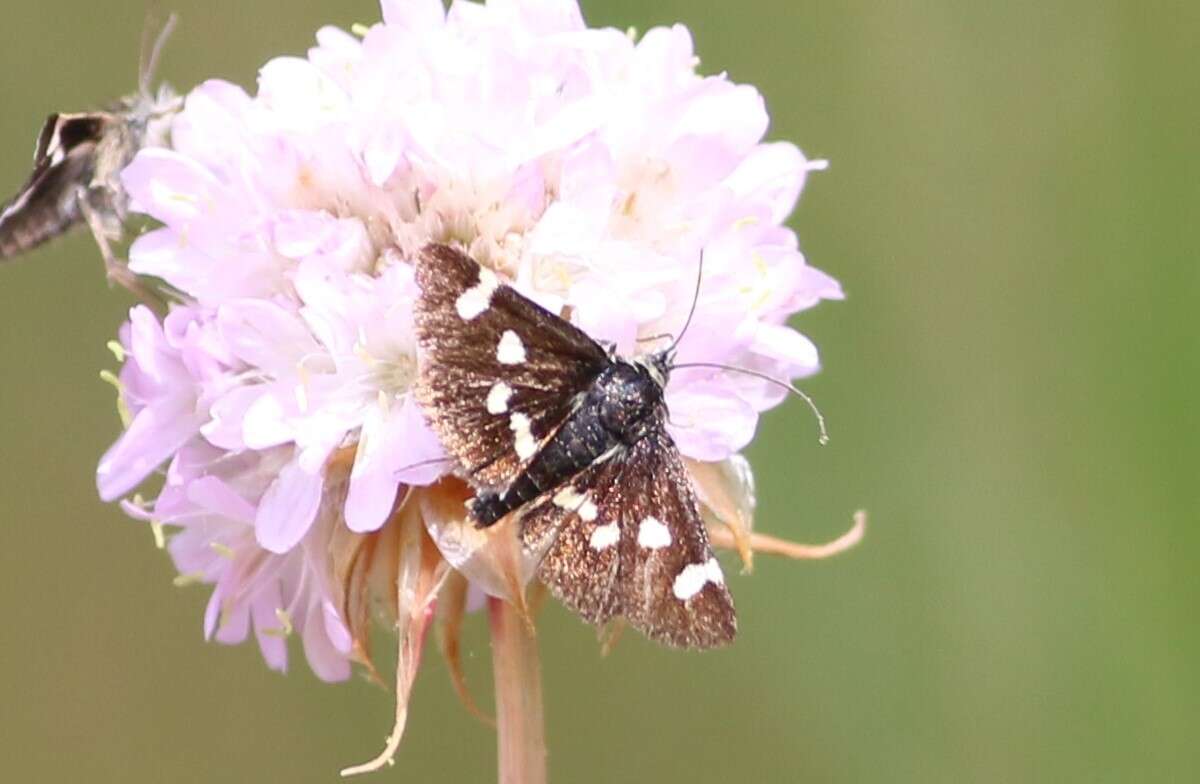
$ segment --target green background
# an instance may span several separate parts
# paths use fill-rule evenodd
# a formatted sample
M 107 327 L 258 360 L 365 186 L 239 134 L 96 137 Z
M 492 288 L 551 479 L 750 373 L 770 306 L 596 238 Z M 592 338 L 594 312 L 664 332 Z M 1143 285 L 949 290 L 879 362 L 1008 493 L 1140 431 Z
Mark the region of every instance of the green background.
M 773 113 L 772 137 L 794 140 L 833 167 L 812 179 L 794 221 L 811 261 L 842 280 L 850 297 L 797 320 L 822 348 L 826 371 L 807 385 L 830 418 L 833 444 L 817 449 L 806 409 L 795 402 L 769 415 L 750 453 L 760 479 L 760 529 L 806 541 L 836 536 L 860 506 L 873 514 L 867 542 L 852 554 L 815 565 L 762 560 L 754 577 L 732 578 L 743 629 L 734 649 L 702 655 L 662 651 L 629 634 L 609 659 L 600 658 L 591 631 L 557 607 L 541 623 L 553 782 L 1113 782 L 1198 780 L 1197 522 L 1197 294 L 1200 5 L 1193 2 L 743 2 L 585 2 L 584 6 L 591 23 L 639 27 L 682 20 L 694 30 L 705 69 L 760 86 Z M 0 740 L 3 781 L 176 782 L 249 781 L 334 782 L 338 768 L 375 754 L 389 726 L 390 696 L 358 679 L 334 688 L 317 682 L 294 651 L 292 675 L 269 673 L 252 645 L 229 649 L 200 639 L 205 590 L 172 588 L 173 569 L 143 527 L 97 500 L 92 479 L 96 459 L 119 432 L 110 389 L 96 378 L 128 300 L 105 289 L 90 239 L 78 234 L 0 271 Z M 0 21 L 0 184 L 23 181 L 40 119 L 51 110 L 85 108 L 133 86 L 143 4 L 5 2 Z M 274 55 L 304 52 L 319 24 L 377 20 L 373 2 L 186 0 L 163 74 L 179 88 L 215 75 L 252 87 L 257 67 Z M 459 708 L 438 656 L 430 655 L 418 681 L 409 731 L 395 767 L 377 781 L 494 781 L 494 735 Z M 476 618 L 466 639 L 472 685 L 485 701 L 490 688 L 486 631 Z

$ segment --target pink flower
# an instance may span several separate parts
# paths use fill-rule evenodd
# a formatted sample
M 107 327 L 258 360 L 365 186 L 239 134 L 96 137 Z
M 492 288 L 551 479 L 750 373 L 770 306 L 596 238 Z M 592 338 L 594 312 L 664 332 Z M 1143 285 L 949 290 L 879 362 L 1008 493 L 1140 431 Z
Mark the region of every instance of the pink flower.
M 447 11 L 440 0 L 383 0 L 383 20 L 359 36 L 324 27 L 306 57 L 280 57 L 262 67 L 256 94 L 214 79 L 192 90 L 174 122 L 170 147 L 143 150 L 122 175 L 134 208 L 162 224 L 139 238 L 129 252 L 133 272 L 167 282 L 174 299 L 165 318 L 136 307 L 121 334 L 121 399 L 130 416 L 127 429 L 101 461 L 96 480 L 105 501 L 123 497 L 166 463 L 166 484 L 155 501 L 125 504 L 130 514 L 178 529 L 168 548 L 184 579 L 213 585 L 204 633 L 223 642 L 242 642 L 253 630 L 269 667 L 286 667 L 285 632 L 299 633 L 312 670 L 329 681 L 347 677 L 351 659 L 369 664 L 369 621 L 381 601 L 396 622 L 401 644 L 397 681 L 399 706 L 394 748 L 435 598 L 456 630 L 470 588 L 488 595 L 498 641 L 498 690 L 506 700 L 536 686 L 520 615 L 531 568 L 497 536 L 463 524 L 467 493 L 414 400 L 413 259 L 429 242 L 456 244 L 531 298 L 628 354 L 656 351 L 678 337 L 678 362 L 732 365 L 782 379 L 803 378 L 820 368 L 816 345 L 786 323 L 793 314 L 842 295 L 838 282 L 807 264 L 787 220 L 811 172 L 826 167 L 786 142 L 764 142 L 769 117 L 757 89 L 696 72 L 697 59 L 686 27 L 655 28 L 639 38 L 617 30 L 587 28 L 574 0 L 456 0 Z M 679 369 L 667 390 L 673 437 L 692 464 L 701 498 L 745 558 L 758 546 L 802 557 L 812 554 L 751 534 L 752 480 L 739 451 L 752 440 L 760 414 L 786 395 L 764 379 L 709 368 Z M 698 283 L 694 318 L 682 336 Z
M 139 306 L 131 311 L 130 320 L 122 330 L 118 354 L 126 360 L 120 376 L 122 402 L 132 418 L 122 436 L 102 458 L 97 471 L 97 482 L 102 499 L 112 501 L 129 492 L 193 438 L 209 417 L 208 408 L 224 383 L 234 362 L 216 335 L 210 314 L 196 308 L 176 307 L 161 324 L 147 307 Z
M 377 528 L 394 491 L 380 474 L 436 457 L 417 414 L 404 404 L 404 384 L 371 384 L 354 356 L 356 319 L 375 324 L 382 309 L 411 302 L 412 285 L 405 272 L 416 250 L 431 241 L 463 241 L 477 258 L 507 274 L 523 292 L 552 307 L 570 306 L 576 323 L 628 353 L 656 348 L 636 338 L 679 332 L 688 314 L 701 251 L 704 270 L 696 316 L 680 348 L 680 361 L 728 363 L 791 379 L 818 369 L 816 346 L 784 323 L 795 312 L 842 294 L 836 282 L 806 264 L 792 231 L 783 226 L 811 169 L 824 168 L 787 143 L 762 143 L 769 119 L 755 89 L 696 74 L 691 37 L 683 26 L 650 30 L 638 43 L 616 30 L 587 30 L 572 2 L 456 3 L 447 14 L 430 1 L 385 4 L 385 21 L 359 39 L 327 27 L 307 59 L 279 58 L 263 67 L 257 98 L 227 83 L 209 82 L 192 92 L 174 126 L 173 149 L 145 151 L 126 171 L 124 181 L 137 206 L 165 224 L 133 246 L 134 271 L 160 276 L 201 304 L 218 309 L 222 337 L 251 346 L 231 349 L 248 367 L 247 381 L 218 400 L 205 435 L 230 449 L 295 443 L 299 454 L 261 517 L 262 544 L 282 553 L 301 539 L 319 499 L 320 467 L 333 449 L 365 432 L 386 434 L 378 451 L 364 447 L 346 518 L 355 531 Z M 685 455 L 704 460 L 723 460 L 751 441 L 760 412 L 780 402 L 783 393 L 762 380 L 692 370 L 681 374 L 669 390 L 676 439 Z M 415 363 L 403 313 L 391 313 L 396 333 L 387 361 Z M 380 392 L 389 398 L 386 415 L 370 404 Z M 348 377 L 360 395 L 341 393 Z
M 306 538 L 303 544 L 280 556 L 259 547 L 254 534 L 256 506 L 264 491 L 288 460 L 287 449 L 231 454 L 216 449 L 197 439 L 176 454 L 167 473 L 166 484 L 156 501 L 146 507 L 127 502 L 124 507 L 132 516 L 179 530 L 171 535 L 167 548 L 180 574 L 179 583 L 200 582 L 214 586 L 204 618 L 204 636 L 228 644 L 241 643 L 252 630 L 269 668 L 286 672 L 288 661 L 287 638 L 294 632 L 300 636 L 310 667 L 322 680 L 335 681 L 349 678 L 352 641 L 336 605 L 326 550 L 334 516 L 326 514 L 322 532 Z

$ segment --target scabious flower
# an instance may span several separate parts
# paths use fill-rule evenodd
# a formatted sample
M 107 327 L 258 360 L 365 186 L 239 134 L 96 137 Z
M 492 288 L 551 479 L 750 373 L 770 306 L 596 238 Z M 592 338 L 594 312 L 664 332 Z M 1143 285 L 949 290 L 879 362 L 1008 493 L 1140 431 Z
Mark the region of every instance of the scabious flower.
M 184 581 L 214 585 L 203 631 L 223 642 L 240 642 L 253 630 L 269 667 L 287 666 L 286 634 L 299 633 L 310 667 L 325 680 L 345 678 L 354 660 L 370 668 L 369 624 L 379 613 L 396 623 L 401 643 L 397 724 L 385 760 L 398 742 L 422 641 L 436 612 L 446 620 L 444 647 L 454 660 L 456 630 L 469 593 L 491 596 L 499 697 L 535 688 L 521 616 L 531 570 L 503 532 L 479 532 L 462 520 L 468 490 L 458 479 L 411 393 L 417 370 L 412 259 L 429 242 L 457 244 L 527 295 L 628 355 L 651 349 L 650 336 L 679 333 L 693 303 L 698 258 L 704 258 L 698 300 L 677 361 L 735 365 L 778 378 L 803 378 L 819 369 L 815 345 L 785 323 L 794 313 L 843 294 L 835 280 L 807 264 L 785 223 L 811 170 L 825 168 L 788 143 L 764 143 L 769 119 L 760 93 L 723 76 L 700 76 L 689 31 L 681 25 L 635 34 L 587 27 L 574 0 L 455 1 L 447 11 L 439 0 L 383 0 L 383 22 L 351 33 L 324 27 L 306 58 L 280 57 L 262 67 L 256 96 L 215 79 L 192 90 L 173 124 L 170 147 L 143 150 L 122 176 L 134 208 L 162 224 L 133 243 L 129 266 L 137 275 L 166 282 L 173 299 L 165 315 L 135 307 L 115 349 L 125 363 L 118 381 L 128 429 L 99 463 L 98 486 L 106 501 L 125 497 L 164 464 L 166 480 L 156 499 L 125 502 L 130 514 L 176 531 L 168 547 Z M 672 434 L 691 465 L 718 543 L 737 547 L 746 560 L 756 547 L 802 557 L 811 554 L 749 531 L 754 495 L 748 467 L 737 453 L 751 441 L 760 413 L 787 394 L 762 378 L 697 369 L 678 372 L 667 390 Z M 516 732 L 500 704 L 501 757 L 537 756 L 538 733 Z

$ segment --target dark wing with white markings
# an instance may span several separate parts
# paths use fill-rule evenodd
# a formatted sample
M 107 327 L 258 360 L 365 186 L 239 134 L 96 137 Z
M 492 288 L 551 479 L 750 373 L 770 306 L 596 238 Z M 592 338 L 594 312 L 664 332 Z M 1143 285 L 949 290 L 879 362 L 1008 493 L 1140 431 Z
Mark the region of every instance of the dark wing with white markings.
M 628 450 L 584 470 L 567 485 L 541 498 L 521 516 L 521 534 L 524 545 L 534 553 L 544 552 L 537 575 L 562 602 L 592 623 L 600 623 L 620 614 L 652 640 L 679 647 L 708 648 L 730 643 L 736 634 L 736 614 L 721 569 L 712 552 L 686 469 L 672 441 L 660 424 Z
M 415 311 L 416 330 L 422 357 L 416 393 L 432 426 L 474 483 L 493 488 L 505 487 L 517 474 L 539 444 L 558 428 L 572 410 L 577 396 L 586 389 L 609 361 L 606 350 L 581 331 L 516 292 L 462 252 L 444 245 L 431 245 L 423 249 L 416 263 L 416 279 L 421 291 Z
M 83 218 L 77 201 L 92 179 L 97 145 L 113 117 L 105 113 L 57 114 L 48 118 L 39 136 L 34 162 L 34 170 L 21 190 L 0 210 L 0 259 L 7 259 L 28 251 L 68 230 Z

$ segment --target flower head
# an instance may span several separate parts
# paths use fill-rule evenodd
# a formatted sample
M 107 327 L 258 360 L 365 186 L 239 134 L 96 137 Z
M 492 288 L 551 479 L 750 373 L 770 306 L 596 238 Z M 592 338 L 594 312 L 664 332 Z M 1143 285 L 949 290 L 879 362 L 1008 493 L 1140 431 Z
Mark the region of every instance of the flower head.
M 155 500 L 126 506 L 132 514 L 179 529 L 169 548 L 181 573 L 214 586 L 204 632 L 226 642 L 241 641 L 253 629 L 270 667 L 287 664 L 281 631 L 297 631 L 313 669 L 326 680 L 346 677 L 351 659 L 368 662 L 366 625 L 379 611 L 399 624 L 403 643 L 399 694 L 405 696 L 438 592 L 460 580 L 522 607 L 531 569 L 495 535 L 477 532 L 463 522 L 464 488 L 411 393 L 419 364 L 413 335 L 414 257 L 429 242 L 455 244 L 534 300 L 629 355 L 663 347 L 653 336 L 679 337 L 679 362 L 734 365 L 778 378 L 803 378 L 819 369 L 814 343 L 785 323 L 791 315 L 842 293 L 836 281 L 807 264 L 785 223 L 811 171 L 825 167 L 790 144 L 763 142 L 769 121 L 761 94 L 724 76 L 700 76 L 689 30 L 682 26 L 652 29 L 642 36 L 586 27 L 574 0 L 455 1 L 447 11 L 440 0 L 383 0 L 383 21 L 356 35 L 325 27 L 306 57 L 279 57 L 263 66 L 255 96 L 227 82 L 209 81 L 190 92 L 172 127 L 171 147 L 143 150 L 122 176 L 135 208 L 162 224 L 133 243 L 130 269 L 168 284 L 175 297 L 165 318 L 136 307 L 122 332 L 120 385 L 130 424 L 97 470 L 100 493 L 108 501 L 125 495 L 164 464 L 167 484 Z M 667 391 L 673 437 L 684 455 L 705 465 L 733 459 L 753 437 L 759 414 L 786 394 L 762 378 L 692 368 L 678 372 Z M 697 472 L 709 510 L 739 533 L 738 546 L 748 556 L 748 470 Z M 380 592 L 376 570 L 400 576 Z M 695 302 L 697 259 L 704 268 Z M 678 334 L 695 305 L 687 335 Z

